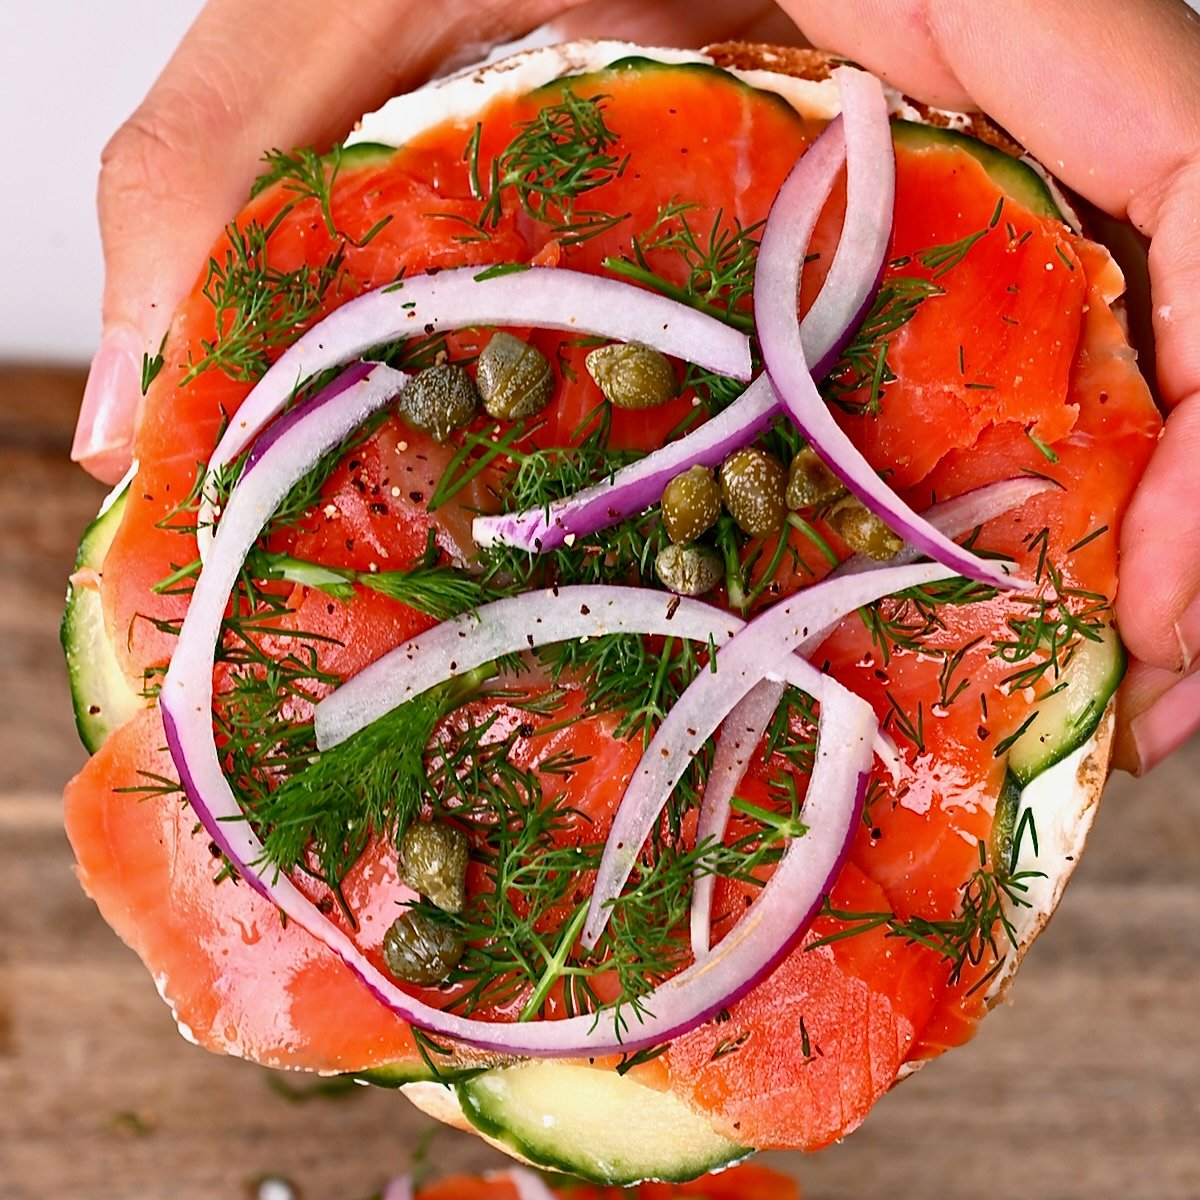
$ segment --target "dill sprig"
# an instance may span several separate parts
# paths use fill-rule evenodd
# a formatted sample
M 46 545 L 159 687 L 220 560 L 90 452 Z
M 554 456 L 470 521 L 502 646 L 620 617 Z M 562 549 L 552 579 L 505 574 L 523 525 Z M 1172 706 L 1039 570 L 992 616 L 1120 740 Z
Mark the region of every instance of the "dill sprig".
M 298 333 L 318 312 L 344 271 L 345 245 L 341 242 L 322 264 L 305 264 L 288 271 L 271 262 L 269 239 L 279 223 L 281 214 L 265 227 L 254 219 L 241 226 L 232 222 L 226 229 L 228 244 L 221 258 L 210 258 L 201 292 L 214 308 L 216 335 L 213 339 L 199 339 L 203 353 L 190 360 L 181 384 L 188 383 L 204 371 L 216 367 L 231 378 L 248 382 L 258 380 L 269 368 L 273 352 L 290 344 Z
M 928 279 L 913 276 L 899 275 L 884 280 L 865 317 L 822 386 L 825 397 L 849 413 L 860 415 L 879 415 L 884 389 L 898 378 L 887 360 L 892 338 L 915 314 L 918 308 L 930 298 L 944 294 L 945 289 Z
M 653 561 L 667 540 L 658 509 L 635 516 L 542 555 L 498 544 L 480 553 L 484 581 L 490 585 L 522 589 L 537 586 L 618 582 L 654 584 Z M 607 405 L 596 412 L 591 429 L 574 446 L 548 447 L 524 452 L 507 445 L 503 454 L 516 465 L 505 477 L 499 494 L 504 512 L 543 509 L 587 487 L 610 479 L 619 468 L 642 457 L 642 451 L 615 451 L 609 445 L 611 413 Z
M 602 262 L 605 269 L 714 316 L 747 332 L 754 332 L 753 314 L 745 309 L 752 292 L 762 220 L 745 227 L 735 216 L 727 220 L 724 210 L 718 208 L 707 231 L 699 234 L 688 220 L 688 213 L 701 207 L 697 202 L 686 202 L 675 197 L 659 207 L 655 220 L 647 231 L 631 239 L 632 258 L 608 257 Z M 681 262 L 685 276 L 683 284 L 676 283 L 652 266 L 648 256 L 655 252 L 674 254 Z
M 489 665 L 442 683 L 379 718 L 336 747 L 312 756 L 277 787 L 253 799 L 247 816 L 261 829 L 266 861 L 287 872 L 305 863 L 310 854 L 317 863 L 322 877 L 333 886 L 340 882 L 376 835 L 397 844 L 402 831 L 418 811 L 431 786 L 425 770 L 424 754 L 440 720 L 496 671 Z
M 653 639 L 634 633 L 612 634 L 550 645 L 537 652 L 548 670 L 555 685 L 565 677 L 583 679 L 587 684 L 586 710 L 593 713 L 613 712 L 622 714 L 613 734 L 622 739 L 639 734 L 645 743 L 692 681 L 707 665 L 707 656 L 701 657 L 695 645 L 686 639 Z
M 640 999 L 662 979 L 678 971 L 691 957 L 686 931 L 693 875 L 702 870 L 759 887 L 766 867 L 776 863 L 788 838 L 803 835 L 796 788 L 774 808 L 744 804 L 739 810 L 747 832 L 730 842 L 688 846 L 664 822 L 649 840 L 623 894 L 613 902 L 609 925 L 594 952 L 586 952 L 576 943 L 590 900 L 591 880 L 603 854 L 604 842 L 588 839 L 583 815 L 546 798 L 542 780 L 553 775 L 567 779 L 583 760 L 547 753 L 524 769 L 511 761 L 522 730 L 503 734 L 495 713 L 486 717 L 448 725 L 430 756 L 433 814 L 464 829 L 472 847 L 472 860 L 483 873 L 483 886 L 473 890 L 461 915 L 445 913 L 424 901 L 415 905 L 428 919 L 446 924 L 468 943 L 463 957 L 448 979 L 456 1007 L 468 1013 L 486 1007 L 520 1007 L 521 1020 L 537 1018 L 556 994 L 568 1013 L 592 1012 L 615 1005 L 623 1028 L 640 1015 Z M 529 740 L 556 727 L 553 723 L 539 731 L 525 728 Z M 618 997 L 610 1001 L 611 982 L 600 988 L 600 980 L 616 981 Z
M 1000 682 L 1009 689 L 1016 690 L 1034 686 L 1049 678 L 1055 682 L 1059 681 L 1079 646 L 1084 640 L 1096 642 L 1101 640 L 1111 604 L 1104 594 L 1066 585 L 1061 570 L 1046 556 L 1039 563 L 1039 577 L 1044 582 L 1039 596 L 1016 599 L 1028 609 L 1027 615 L 1008 617 L 1006 624 L 1011 636 L 998 639 L 993 643 L 992 656 L 1018 668 Z
M 530 120 L 520 125 L 509 145 L 493 159 L 485 175 L 480 156 L 482 126 L 477 124 L 465 150 L 473 196 L 485 202 L 477 221 L 463 219 L 472 232 L 463 236 L 467 240 L 486 239 L 501 220 L 504 196 L 511 193 L 528 216 L 548 226 L 553 236 L 564 244 L 576 244 L 606 231 L 624 220 L 627 214 L 615 214 L 579 206 L 579 198 L 621 176 L 629 159 L 612 153 L 621 136 L 607 126 L 604 116 L 605 95 L 582 97 L 567 87 L 560 103 L 545 106 Z
M 1045 877 L 1042 871 L 1013 872 L 1009 863 L 990 864 L 986 841 L 978 841 L 979 866 L 962 885 L 956 915 L 942 920 L 917 916 L 901 919 L 892 911 L 860 912 L 835 909 L 826 897 L 821 915 L 841 922 L 845 927 L 809 943 L 808 950 L 827 945 L 883 927 L 886 935 L 936 951 L 950 964 L 948 984 L 956 984 L 968 966 L 978 966 L 990 955 L 998 964 L 973 986 L 972 991 L 987 983 L 1003 956 L 1002 940 L 1015 948 L 1017 941 L 1011 910 L 1031 906 L 1027 896 L 1030 880 Z

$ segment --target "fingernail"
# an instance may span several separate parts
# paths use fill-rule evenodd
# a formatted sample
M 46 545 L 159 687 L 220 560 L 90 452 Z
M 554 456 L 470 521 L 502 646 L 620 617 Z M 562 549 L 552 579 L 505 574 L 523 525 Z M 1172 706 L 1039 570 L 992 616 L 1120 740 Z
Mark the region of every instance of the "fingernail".
M 1200 726 L 1200 672 L 1181 680 L 1155 702 L 1151 707 L 1132 722 L 1131 731 L 1136 749 L 1139 775 L 1148 771 L 1179 748 Z
M 141 398 L 141 364 L 144 351 L 142 339 L 130 329 L 122 326 L 106 330 L 91 364 L 83 396 L 71 451 L 71 458 L 104 482 L 116 483 L 129 466 L 136 417 Z
M 1200 597 L 1193 601 L 1176 623 L 1174 628 L 1181 652 L 1182 666 L 1183 673 L 1189 672 L 1200 657 Z

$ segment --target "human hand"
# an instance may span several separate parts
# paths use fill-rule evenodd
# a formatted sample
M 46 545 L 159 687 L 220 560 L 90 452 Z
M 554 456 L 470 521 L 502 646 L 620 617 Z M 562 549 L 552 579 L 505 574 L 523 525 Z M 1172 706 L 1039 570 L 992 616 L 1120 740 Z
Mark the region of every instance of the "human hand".
M 1160 391 L 1172 415 L 1123 529 L 1119 622 L 1134 660 L 1123 689 L 1117 745 L 1117 765 L 1144 772 L 1176 748 L 1200 723 L 1200 529 L 1200 482 L 1193 467 L 1200 445 L 1200 158 L 1200 21 L 1178 0 L 1096 0 L 1083 24 L 1073 0 L 873 0 L 745 2 L 731 18 L 729 0 L 530 0 L 443 4 L 426 28 L 414 30 L 409 6 L 381 0 L 342 6 L 297 0 L 280 23 L 271 0 L 211 0 L 150 95 L 106 150 L 100 197 L 106 260 L 105 337 L 89 378 L 73 455 L 101 477 L 116 478 L 127 463 L 136 414 L 140 357 L 156 347 L 171 311 L 191 284 L 216 230 L 238 210 L 265 146 L 328 143 L 383 97 L 421 81 L 468 38 L 477 49 L 551 19 L 560 36 L 621 36 L 649 43 L 692 45 L 732 37 L 795 41 L 798 26 L 812 43 L 845 53 L 920 100 L 945 108 L 982 108 L 1082 195 L 1113 215 L 1129 219 L 1151 239 L 1150 265 Z M 263 74 L 261 47 L 267 40 L 286 72 Z
M 142 355 L 155 354 L 175 307 L 190 290 L 220 229 L 240 211 L 268 147 L 327 146 L 347 133 L 359 116 L 394 94 L 420 84 L 447 62 L 469 62 L 494 44 L 523 33 L 572 7 L 579 0 L 441 0 L 435 5 L 408 0 L 210 0 L 141 105 L 113 137 L 103 153 L 98 198 L 105 267 L 102 340 L 88 377 L 71 456 L 99 479 L 114 483 L 128 467 L 140 400 Z

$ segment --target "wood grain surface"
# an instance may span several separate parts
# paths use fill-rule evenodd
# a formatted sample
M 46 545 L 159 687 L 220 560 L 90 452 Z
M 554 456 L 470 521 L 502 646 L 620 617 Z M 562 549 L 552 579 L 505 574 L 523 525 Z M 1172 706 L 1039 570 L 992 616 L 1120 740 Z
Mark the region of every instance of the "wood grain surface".
M 365 1197 L 407 1163 L 428 1123 L 395 1094 L 360 1088 L 332 1098 L 312 1095 L 306 1078 L 279 1080 L 251 1064 L 214 1057 L 182 1040 L 138 960 L 112 935 L 76 884 L 59 818 L 59 788 L 81 763 L 57 639 L 58 616 L 76 539 L 104 491 L 66 461 L 70 430 L 82 380 L 78 371 L 0 367 L 0 693 L 5 700 L 0 776 L 0 1198 L 193 1199 L 250 1196 L 264 1174 L 289 1177 L 307 1200 Z M 1200 1007 L 1200 744 L 1195 743 L 1144 781 L 1113 780 L 1085 860 L 1058 916 L 1031 953 L 1008 1005 L 992 1015 L 973 1044 L 934 1064 L 883 1100 L 861 1130 L 841 1145 L 816 1156 L 774 1155 L 770 1161 L 800 1177 L 807 1197 L 834 1200 L 966 1200 L 991 1195 L 1036 1200 L 1193 1200 L 1200 1195 L 1200 1047 L 1192 1024 Z M 473 1139 L 447 1132 L 435 1141 L 431 1154 L 440 1169 L 482 1169 L 497 1158 Z

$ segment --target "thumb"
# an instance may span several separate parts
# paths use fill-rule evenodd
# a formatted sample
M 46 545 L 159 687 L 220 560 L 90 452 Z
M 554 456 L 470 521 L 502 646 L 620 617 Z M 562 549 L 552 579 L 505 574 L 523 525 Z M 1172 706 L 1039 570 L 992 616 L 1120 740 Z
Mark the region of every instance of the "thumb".
M 71 456 L 99 478 L 113 483 L 129 465 L 140 403 L 143 360 L 156 353 L 175 307 L 192 286 L 219 231 L 241 209 L 265 149 L 306 145 L 324 148 L 347 131 L 361 114 L 395 93 L 422 82 L 464 45 L 481 48 L 527 31 L 573 6 L 574 0 L 444 0 L 435 7 L 406 0 L 209 0 L 143 103 L 111 139 L 102 156 L 98 202 L 105 266 L 102 339 L 88 376 Z

